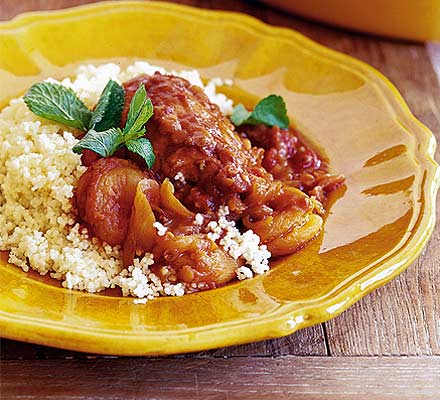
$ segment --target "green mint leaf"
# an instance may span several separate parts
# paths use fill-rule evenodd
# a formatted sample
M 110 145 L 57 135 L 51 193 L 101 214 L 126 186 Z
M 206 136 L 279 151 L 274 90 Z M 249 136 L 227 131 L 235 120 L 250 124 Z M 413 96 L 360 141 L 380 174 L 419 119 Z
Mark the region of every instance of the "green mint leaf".
M 40 117 L 60 123 L 77 129 L 86 130 L 89 125 L 92 113 L 76 95 L 72 89 L 63 86 L 59 84 L 48 82 L 41 82 L 33 85 L 24 96 L 24 101 L 30 111 Z
M 80 154 L 82 153 L 83 149 L 88 149 L 93 151 L 103 157 L 107 157 L 112 155 L 123 145 L 124 141 L 122 132 L 120 128 L 111 128 L 105 131 L 99 132 L 93 130 L 89 130 L 86 134 L 72 149 L 75 153 Z
M 270 95 L 259 102 L 252 113 L 251 118 L 258 123 L 262 123 L 269 126 L 278 126 L 283 129 L 288 129 L 289 125 L 289 119 L 287 115 L 287 111 L 285 102 L 281 96 L 274 95 Z
M 91 117 L 89 128 L 98 131 L 104 131 L 110 129 L 110 128 L 119 126 L 124 103 L 124 97 L 125 93 L 123 87 L 113 80 L 109 80 L 103 91 Z
M 125 141 L 134 140 L 140 138 L 145 135 L 146 131 L 145 127 L 143 125 L 140 130 L 136 131 L 137 130 L 132 130 L 124 134 Z
M 124 134 L 129 134 L 136 136 L 138 132 L 142 130 L 145 124 L 148 120 L 153 114 L 153 106 L 150 99 L 147 96 L 146 90 L 144 84 L 141 83 L 138 88 L 133 97 L 131 101 L 126 124 L 124 128 Z
M 248 120 L 252 113 L 247 110 L 246 109 L 243 105 L 244 104 L 238 104 L 234 109 L 232 114 L 230 118 L 234 125 L 239 126 L 245 123 L 246 120 Z
M 151 142 L 145 138 L 140 138 L 136 139 L 128 140 L 125 144 L 128 149 L 129 150 L 139 155 L 144 159 L 146 163 L 148 168 L 152 167 L 155 161 L 155 156 Z
M 137 154 L 143 158 L 150 169 L 156 160 L 151 142 L 147 139 L 142 137 L 146 131 L 145 124 L 153 114 L 153 105 L 147 95 L 144 85 L 140 85 L 131 102 L 126 124 L 124 130 L 114 127 L 101 131 L 95 130 L 110 123 L 113 125 L 116 115 L 120 118 L 121 110 L 116 113 L 111 102 L 120 102 L 119 97 L 120 92 L 115 82 L 110 81 L 105 88 L 97 105 L 90 124 L 94 128 L 89 130 L 86 134 L 73 148 L 74 153 L 81 154 L 84 149 L 88 149 L 93 151 L 103 157 L 107 157 L 112 155 L 120 148 L 125 145 L 127 149 Z M 119 104 L 116 108 L 122 108 Z M 123 103 L 123 92 L 122 94 L 122 105 Z
M 129 112 L 127 118 L 127 122 L 123 131 L 124 139 L 124 143 L 127 149 L 139 155 L 145 160 L 148 168 L 151 168 L 155 161 L 155 157 L 152 145 L 150 141 L 143 137 L 146 131 L 145 124 L 150 119 L 153 114 L 153 105 L 151 101 L 148 97 L 144 85 L 140 84 L 130 104 Z
M 286 105 L 282 97 L 277 95 L 272 94 L 262 100 L 257 104 L 252 113 L 248 112 L 242 104 L 237 105 L 234 109 L 233 113 L 230 118 L 234 125 L 239 126 L 245 124 L 252 124 L 250 125 L 263 124 L 269 126 L 277 126 L 283 129 L 288 129 L 289 125 L 289 120 L 287 113 Z
M 145 132 L 145 126 L 146 122 L 150 119 L 153 114 L 153 105 L 150 99 L 147 97 L 143 104 L 141 109 L 131 129 L 129 130 L 132 132 L 141 132 L 143 129 Z M 132 134 L 138 135 L 138 133 L 134 133 Z

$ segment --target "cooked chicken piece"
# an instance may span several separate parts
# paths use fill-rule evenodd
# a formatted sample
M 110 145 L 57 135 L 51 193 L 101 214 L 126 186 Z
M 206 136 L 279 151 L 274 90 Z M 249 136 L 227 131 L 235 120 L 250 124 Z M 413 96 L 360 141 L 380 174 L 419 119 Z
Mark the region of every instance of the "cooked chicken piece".
M 113 157 L 99 159 L 94 162 L 81 177 L 76 188 L 76 204 L 80 217 L 86 224 L 95 236 L 113 246 L 123 244 L 126 236 L 134 198 L 139 181 L 149 177 L 148 173 L 142 171 L 137 165 L 130 161 Z

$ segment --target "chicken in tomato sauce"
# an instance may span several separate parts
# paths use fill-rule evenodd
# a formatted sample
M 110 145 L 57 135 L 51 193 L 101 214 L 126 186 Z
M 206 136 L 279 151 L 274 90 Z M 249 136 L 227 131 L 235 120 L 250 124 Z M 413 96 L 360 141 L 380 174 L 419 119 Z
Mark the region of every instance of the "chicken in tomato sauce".
M 267 261 L 258 260 L 252 265 L 252 249 L 242 250 L 237 235 L 246 234 L 252 243 L 259 239 L 255 249 L 270 257 L 286 256 L 299 250 L 318 235 L 322 227 L 327 196 L 344 182 L 344 177 L 329 174 L 328 163 L 302 141 L 295 129 L 261 124 L 244 124 L 238 127 L 211 102 L 202 89 L 177 76 L 156 73 L 152 75 L 140 75 L 124 83 L 124 104 L 120 125 L 126 124 L 132 101 L 138 89 L 143 86 L 155 110 L 145 127 L 145 134 L 154 149 L 155 161 L 149 170 L 143 159 L 128 149 L 122 150 L 110 157 L 102 157 L 90 151 L 83 151 L 83 162 L 88 168 L 79 180 L 75 193 L 75 200 L 81 222 L 99 239 L 114 246 L 121 246 L 124 267 L 131 265 L 135 256 L 148 252 L 154 255 L 154 263 L 150 268 L 164 282 L 185 284 L 194 291 L 218 287 L 234 280 L 243 268 L 258 270 L 258 261 L 267 270 Z

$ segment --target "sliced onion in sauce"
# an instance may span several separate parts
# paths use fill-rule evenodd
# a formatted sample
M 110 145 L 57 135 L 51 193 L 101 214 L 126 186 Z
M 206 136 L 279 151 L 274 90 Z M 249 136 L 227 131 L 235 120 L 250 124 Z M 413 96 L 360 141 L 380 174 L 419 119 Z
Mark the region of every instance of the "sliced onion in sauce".
M 167 177 L 163 182 L 160 188 L 160 192 L 161 202 L 164 208 L 173 214 L 188 220 L 194 220 L 195 214 L 189 210 L 178 200 L 174 194 L 174 186 Z
M 138 183 L 130 217 L 128 232 L 123 247 L 123 266 L 126 267 L 132 264 L 136 251 L 147 252 L 151 250 L 153 245 L 157 238 L 156 230 L 153 226 L 153 224 L 156 220 L 152 209 L 147 197 L 147 195 L 144 191 L 152 188 L 147 179 L 143 179 Z

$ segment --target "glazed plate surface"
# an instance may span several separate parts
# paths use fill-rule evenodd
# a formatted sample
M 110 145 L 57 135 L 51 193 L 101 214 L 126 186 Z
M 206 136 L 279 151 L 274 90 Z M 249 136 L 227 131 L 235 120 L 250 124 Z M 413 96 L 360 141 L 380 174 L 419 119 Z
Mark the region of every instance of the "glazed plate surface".
M 219 289 L 177 298 L 161 298 L 142 305 L 133 304 L 133 300 L 110 293 L 99 295 L 66 290 L 49 279 L 26 273 L 8 263 L 5 252 L 0 257 L 0 329 L 4 337 L 81 351 L 126 355 L 169 354 L 206 349 L 278 337 L 334 317 L 366 294 L 399 274 L 416 258 L 429 238 L 435 223 L 435 198 L 439 183 L 438 167 L 432 159 L 436 143 L 431 132 L 413 117 L 397 90 L 372 67 L 323 47 L 290 30 L 272 27 L 244 15 L 203 10 L 163 3 L 116 2 L 100 4 L 57 12 L 26 14 L 0 26 L 0 107 L 6 105 L 9 99 L 19 96 L 33 83 L 49 76 L 60 78 L 71 74 L 76 64 L 116 61 L 122 64 L 141 58 L 166 67 L 198 68 L 205 79 L 216 76 L 234 79 L 235 86 L 224 91 L 236 100 L 251 104 L 271 93 L 281 94 L 286 101 L 291 118 L 307 139 L 329 158 L 332 172 L 346 175 L 346 185 L 335 193 L 323 233 L 307 248 L 275 264 L 268 274 Z

